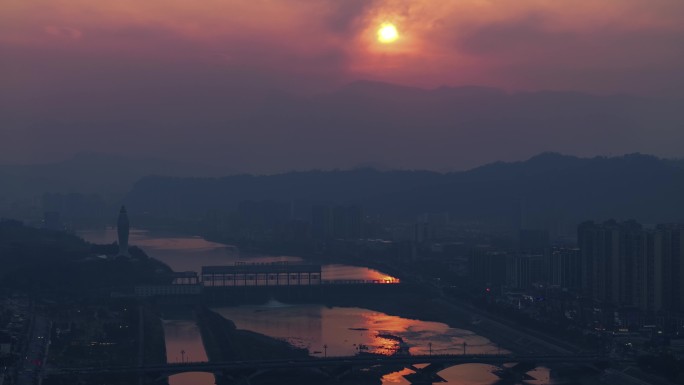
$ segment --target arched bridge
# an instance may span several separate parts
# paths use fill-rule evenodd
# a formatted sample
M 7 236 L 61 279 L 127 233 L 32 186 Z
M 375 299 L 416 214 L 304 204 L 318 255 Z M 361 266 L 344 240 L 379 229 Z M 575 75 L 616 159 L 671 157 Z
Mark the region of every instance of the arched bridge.
M 410 368 L 416 372 L 415 379 L 408 379 L 414 384 L 432 383 L 438 372 L 448 367 L 463 364 L 479 363 L 499 366 L 512 363 L 525 366 L 531 369 L 540 364 L 562 363 L 567 364 L 597 364 L 608 365 L 617 361 L 602 355 L 499 355 L 433 355 L 401 355 L 385 356 L 370 354 L 344 357 L 262 360 L 214 362 L 195 362 L 173 363 L 159 365 L 64 368 L 48 369 L 48 375 L 82 375 L 127 374 L 159 378 L 186 372 L 209 372 L 233 378 L 235 373 L 263 373 L 271 370 L 305 368 L 364 368 L 377 367 Z M 428 364 L 422 368 L 415 368 L 420 364 Z M 243 379 L 243 383 L 250 383 Z

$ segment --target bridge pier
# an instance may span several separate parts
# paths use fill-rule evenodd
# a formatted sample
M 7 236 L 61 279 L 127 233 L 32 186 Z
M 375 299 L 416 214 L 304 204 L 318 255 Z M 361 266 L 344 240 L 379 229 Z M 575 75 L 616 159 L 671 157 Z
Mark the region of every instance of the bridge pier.
M 519 382 L 525 380 L 531 380 L 535 379 L 526 373 L 534 369 L 539 365 L 533 362 L 524 361 L 517 363 L 511 367 L 500 366 L 500 368 L 493 373 L 503 380 L 511 380 Z
M 438 375 L 439 372 L 447 368 L 456 365 L 441 364 L 437 364 L 433 363 L 421 368 L 415 367 L 413 364 L 407 367 L 415 372 L 413 373 L 405 375 L 403 377 L 413 385 L 432 385 L 435 383 L 447 382 L 445 379 Z
M 251 385 L 251 380 L 256 377 L 265 373 L 269 370 L 255 369 L 248 372 L 243 372 L 236 374 L 229 374 L 225 372 L 217 373 L 214 374 L 215 378 L 215 385 Z
M 342 366 L 337 366 L 323 369 L 322 371 L 328 379 L 328 383 L 340 383 L 341 379 L 351 373 L 354 369 L 354 367 L 350 365 L 340 365 Z
M 145 385 L 168 385 L 168 376 L 163 373 L 146 373 L 138 375 L 138 384 Z
M 232 385 L 233 383 L 233 379 L 228 377 L 230 377 L 231 376 L 227 376 L 222 373 L 216 373 L 214 374 L 215 380 L 215 385 Z

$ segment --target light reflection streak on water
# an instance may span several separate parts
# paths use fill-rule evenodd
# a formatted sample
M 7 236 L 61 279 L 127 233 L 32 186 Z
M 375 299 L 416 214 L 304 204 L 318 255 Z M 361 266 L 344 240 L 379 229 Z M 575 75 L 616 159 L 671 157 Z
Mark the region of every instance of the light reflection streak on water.
M 188 362 L 205 362 L 208 360 L 202 342 L 200 333 L 198 328 L 194 321 L 186 320 L 163 320 L 167 358 L 167 362 L 172 363 L 185 361 Z M 215 383 L 213 374 L 209 373 L 196 372 L 179 374 L 169 377 L 169 385 L 212 385 Z
M 399 342 L 391 338 L 383 338 L 378 335 L 384 335 L 400 337 L 410 346 L 411 354 L 428 354 L 428 344 L 432 343 L 432 352 L 437 353 L 461 354 L 463 341 L 468 344 L 468 353 L 494 353 L 498 351 L 497 347 L 484 338 L 466 330 L 451 328 L 441 323 L 408 319 L 361 308 L 330 308 L 320 305 L 282 305 L 278 306 L 256 306 L 222 307 L 214 309 L 226 318 L 231 319 L 238 328 L 245 329 L 287 340 L 301 347 L 308 348 L 313 355 L 314 350 L 323 352 L 323 344 L 328 346 L 328 356 L 340 356 L 356 354 L 360 344 L 368 346 L 368 352 L 386 353 L 395 351 Z
M 378 337 L 379 333 L 400 337 L 409 345 L 411 354 L 429 354 L 429 344 L 432 343 L 432 353 L 437 354 L 461 354 L 463 341 L 467 343 L 467 353 L 482 354 L 506 353 L 485 338 L 466 330 L 451 328 L 447 324 L 409 319 L 361 308 L 330 308 L 319 305 L 290 305 L 274 302 L 268 305 L 258 306 L 226 307 L 213 309 L 234 322 L 239 329 L 246 329 L 285 340 L 296 346 L 308 349 L 313 356 L 323 356 L 325 352 L 323 345 L 327 345 L 327 356 L 343 356 L 357 354 L 359 344 L 369 346 L 368 351 L 383 354 L 392 354 L 398 347 L 398 342 L 392 339 Z M 470 385 L 484 385 L 493 384 L 499 379 L 492 373 L 494 367 L 487 365 L 462 365 L 443 370 L 439 375 L 449 381 L 445 384 Z M 408 381 L 402 377 L 411 370 L 404 370 L 398 373 L 389 374 L 383 378 L 383 385 L 395 384 L 408 385 Z M 542 370 L 532 374 L 538 378 L 547 378 Z M 533 381 L 529 384 L 543 384 L 547 382 Z

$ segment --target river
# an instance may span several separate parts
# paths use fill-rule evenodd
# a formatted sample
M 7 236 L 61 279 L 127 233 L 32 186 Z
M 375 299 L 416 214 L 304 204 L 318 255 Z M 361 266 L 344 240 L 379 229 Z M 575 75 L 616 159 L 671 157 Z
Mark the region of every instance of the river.
M 294 345 L 308 349 L 311 354 L 317 356 L 351 355 L 361 351 L 390 353 L 399 347 L 397 339 L 389 336 L 401 337 L 411 353 L 418 354 L 462 353 L 465 345 L 466 353 L 496 353 L 500 351 L 498 347 L 485 338 L 463 329 L 452 328 L 445 324 L 398 317 L 367 309 L 359 308 L 328 307 L 315 304 L 291 305 L 273 301 L 259 306 L 220 307 L 213 310 L 234 322 L 238 328 L 250 330 L 287 341 Z M 237 262 L 273 262 L 280 261 L 301 262 L 302 258 L 290 256 L 251 255 L 241 255 L 235 248 L 205 240 L 200 237 L 184 237 L 160 235 L 140 230 L 131 230 L 130 244 L 140 247 L 150 256 L 164 262 L 176 271 L 200 271 L 203 265 L 231 265 Z M 164 327 L 168 362 L 207 360 L 198 328 L 193 320 L 164 320 Z M 440 374 L 450 385 L 494 385 L 498 379 L 492 372 L 495 368 L 487 365 L 462 365 L 443 370 Z M 335 264 L 322 266 L 322 279 L 393 279 L 387 275 L 369 268 Z M 187 373 L 170 377 L 170 385 L 214 385 L 213 375 L 205 373 Z M 114 228 L 103 231 L 90 231 L 78 233 L 86 240 L 96 243 L 111 243 L 117 238 Z M 383 385 L 396 384 L 400 385 L 409 384 L 402 376 L 411 372 L 406 370 L 383 377 Z M 548 370 L 539 369 L 530 373 L 535 379 L 528 384 L 550 384 Z

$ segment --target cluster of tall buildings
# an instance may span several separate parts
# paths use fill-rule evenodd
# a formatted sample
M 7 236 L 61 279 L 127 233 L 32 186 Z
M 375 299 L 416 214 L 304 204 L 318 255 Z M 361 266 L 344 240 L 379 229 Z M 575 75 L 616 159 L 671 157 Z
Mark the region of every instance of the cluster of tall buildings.
M 315 205 L 308 207 L 304 204 L 299 203 L 264 200 L 241 201 L 235 211 L 213 211 L 206 214 L 201 223 L 203 234 L 213 240 L 218 240 L 229 243 L 245 245 L 249 243 L 249 247 L 264 246 L 295 252 L 309 252 L 315 247 L 328 241 L 337 240 L 351 241 L 361 239 L 365 232 L 363 210 L 359 205 Z
M 519 234 L 518 245 L 515 250 L 503 250 L 488 245 L 476 246 L 473 250 L 470 260 L 470 270 L 475 282 L 484 283 L 494 287 L 500 286 L 512 289 L 526 289 L 531 287 L 535 284 L 553 284 L 566 288 L 558 277 L 563 276 L 559 271 L 562 266 L 555 260 L 559 259 L 558 248 L 550 248 L 548 231 L 536 230 L 521 230 Z
M 274 201 L 244 201 L 239 203 L 237 213 L 242 224 L 248 226 L 256 226 L 272 227 L 284 224 L 288 222 L 292 219 L 292 207 L 291 203 Z
M 363 214 L 360 206 L 352 205 L 345 206 L 343 205 L 332 206 L 326 205 L 317 205 L 312 207 L 312 219 L 311 226 L 313 239 L 358 239 L 362 237 L 363 229 Z
M 498 249 L 486 246 L 475 248 L 470 259 L 471 277 L 476 283 L 511 289 L 529 289 L 536 285 L 559 287 L 582 295 L 606 306 L 637 309 L 644 312 L 665 312 L 684 313 L 684 224 L 663 224 L 647 228 L 634 221 L 618 222 L 610 220 L 602 223 L 586 222 L 578 226 L 578 247 L 550 247 L 547 236 L 543 232 L 531 231 L 521 231 L 518 250 L 514 251 Z
M 529 253 L 518 251 L 506 251 L 488 246 L 479 246 L 474 248 L 470 261 L 469 270 L 471 274 L 470 278 L 476 283 L 494 287 L 504 287 L 510 289 L 527 289 L 537 285 L 544 286 L 548 285 L 570 290 L 579 289 L 580 263 L 580 254 L 577 248 L 558 247 L 548 248 L 544 252 L 534 253 Z
M 585 222 L 578 227 L 578 242 L 581 253 L 581 286 L 584 292 L 602 303 L 620 307 L 634 307 L 644 311 L 655 312 L 663 311 L 674 312 L 684 312 L 684 225 L 675 224 L 661 225 L 648 229 L 633 221 L 623 222 L 608 221 L 603 223 Z

